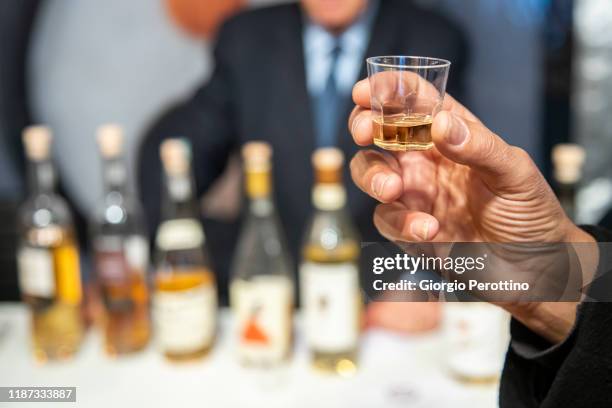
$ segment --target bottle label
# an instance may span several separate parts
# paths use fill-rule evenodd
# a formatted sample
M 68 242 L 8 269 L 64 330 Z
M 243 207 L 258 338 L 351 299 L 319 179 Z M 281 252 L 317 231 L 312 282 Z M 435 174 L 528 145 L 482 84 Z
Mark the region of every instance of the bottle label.
M 54 297 L 56 289 L 52 255 L 49 250 L 40 248 L 22 248 L 17 255 L 17 259 L 19 274 L 19 284 L 22 294 L 26 295 L 46 298 L 50 298 Z
M 78 249 L 73 243 L 67 242 L 54 249 L 54 262 L 56 267 L 57 281 L 57 299 L 66 304 L 75 305 L 81 304 L 82 299 L 82 288 L 80 272 L 80 261 Z
M 143 236 L 133 235 L 126 239 L 124 245 L 124 249 L 127 263 L 134 272 L 134 270 L 144 274 L 148 268 L 149 260 L 149 243 Z
M 98 236 L 94 242 L 95 252 L 95 260 L 96 270 L 98 277 L 103 283 L 118 284 L 126 283 L 130 275 L 135 273 L 144 276 L 148 266 L 148 260 L 149 252 L 146 240 L 142 236 L 135 235 L 124 238 L 118 235 Z
M 331 353 L 349 350 L 357 346 L 359 334 L 360 303 L 359 290 L 359 276 L 357 267 L 354 263 L 334 264 L 308 263 L 302 264 L 300 272 L 300 286 L 306 336 L 310 347 L 320 352 L 327 352 Z
M 445 311 L 445 336 L 447 344 L 449 368 L 457 375 L 470 379 L 476 379 L 493 377 L 499 375 L 503 366 L 505 352 L 508 346 L 509 336 L 508 314 L 498 307 L 483 303 L 466 304 L 458 303 L 447 303 Z
M 153 316 L 158 344 L 165 352 L 178 353 L 187 353 L 194 352 L 211 345 L 214 337 L 216 321 L 217 305 L 216 293 L 213 285 L 202 285 L 187 290 L 172 292 L 156 291 L 153 297 Z
M 267 276 L 248 280 L 236 279 L 231 286 L 231 298 L 234 311 L 238 342 L 238 354 L 247 360 L 258 363 L 277 363 L 287 356 L 290 347 L 292 328 L 293 287 L 291 282 L 288 278 L 279 276 Z
M 156 244 L 159 249 L 164 251 L 188 249 L 201 246 L 204 242 L 204 233 L 202 227 L 198 221 L 194 219 L 176 219 L 163 222 L 158 229 L 156 240 Z

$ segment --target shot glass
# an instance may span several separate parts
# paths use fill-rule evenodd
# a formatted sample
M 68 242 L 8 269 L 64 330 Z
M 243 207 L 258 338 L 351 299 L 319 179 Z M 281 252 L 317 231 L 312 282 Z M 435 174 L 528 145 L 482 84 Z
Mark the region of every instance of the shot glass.
M 434 116 L 441 110 L 451 63 L 444 59 L 414 56 L 380 56 L 367 58 L 368 77 L 370 86 L 374 141 L 376 145 L 386 150 L 399 151 L 427 150 L 432 148 L 431 126 Z

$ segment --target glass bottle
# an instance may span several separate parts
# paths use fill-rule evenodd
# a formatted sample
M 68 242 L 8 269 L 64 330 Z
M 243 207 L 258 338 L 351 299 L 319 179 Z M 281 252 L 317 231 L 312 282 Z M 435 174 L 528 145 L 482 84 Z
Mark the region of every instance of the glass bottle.
M 475 384 L 480 383 L 491 383 L 499 380 L 503 366 L 509 339 L 509 314 L 499 307 L 483 302 L 447 302 L 444 307 L 444 334 L 447 366 L 451 374 L 462 382 Z
M 344 159 L 342 152 L 334 147 L 315 150 L 312 160 L 315 171 L 315 183 L 312 194 L 315 211 L 307 230 L 302 253 L 303 258 L 300 268 L 300 291 L 307 342 L 312 355 L 314 367 L 323 371 L 337 373 L 344 376 L 351 375 L 356 371 L 362 309 L 358 262 L 360 252 L 359 239 L 345 206 L 346 194 L 342 181 L 342 170 Z
M 246 182 L 246 191 L 249 201 L 248 214 L 240 236 L 233 264 L 230 288 L 230 299 L 235 319 L 238 357 L 244 365 L 259 367 L 274 367 L 286 360 L 290 353 L 292 337 L 293 289 L 293 276 L 291 263 L 272 197 L 271 164 L 272 149 L 266 142 L 249 142 L 242 149 Z
M 554 168 L 555 189 L 559 200 L 563 208 L 570 219 L 575 220 L 576 214 L 576 207 L 575 200 L 578 186 L 582 177 L 582 168 L 586 157 L 586 153 L 583 147 L 575 144 L 558 144 L 553 148 L 552 157 Z
M 17 257 L 20 289 L 24 300 L 30 307 L 32 318 L 32 334 L 34 354 L 39 361 L 67 359 L 77 352 L 83 338 L 85 327 L 82 310 L 82 291 L 79 255 L 70 210 L 66 203 L 55 191 L 55 173 L 50 157 L 51 133 L 48 128 L 41 126 L 30 126 L 23 131 L 23 140 L 28 161 L 29 194 L 19 213 L 20 236 Z
M 156 269 L 152 302 L 154 327 L 157 341 L 167 359 L 179 361 L 195 359 L 206 355 L 213 345 L 216 327 L 217 296 L 215 278 L 204 247 L 205 235 L 199 219 L 197 207 L 193 194 L 194 189 L 191 174 L 190 151 L 189 145 L 181 139 L 168 139 L 162 143 L 160 152 L 165 174 L 166 191 L 162 213 L 162 221 L 157 231 L 155 241 L 155 257 Z
M 118 125 L 105 125 L 98 129 L 97 140 L 103 164 L 104 196 L 95 213 L 92 228 L 92 241 L 96 283 L 104 311 L 103 323 L 106 352 L 111 355 L 125 354 L 143 349 L 147 345 L 150 334 L 147 277 L 149 258 L 149 251 L 141 208 L 135 196 L 127 190 L 127 173 L 122 156 L 123 150 L 123 131 Z

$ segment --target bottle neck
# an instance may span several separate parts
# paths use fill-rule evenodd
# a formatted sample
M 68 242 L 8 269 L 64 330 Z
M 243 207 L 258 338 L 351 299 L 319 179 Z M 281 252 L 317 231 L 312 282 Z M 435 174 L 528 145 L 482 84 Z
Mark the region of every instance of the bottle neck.
M 184 174 L 172 175 L 166 174 L 166 196 L 164 212 L 165 219 L 190 218 L 198 218 L 198 214 L 193 195 L 193 183 L 189 174 Z
M 272 214 L 274 210 L 274 206 L 271 194 L 272 194 L 271 184 L 271 175 L 269 170 L 246 171 L 246 193 L 249 200 L 249 209 L 251 214 L 255 216 L 262 217 L 268 216 Z
M 112 158 L 106 158 L 103 162 L 103 171 L 104 189 L 105 195 L 115 192 L 125 195 L 127 192 L 127 171 L 123 161 L 120 157 L 116 157 Z
M 55 171 L 51 162 L 49 159 L 38 161 L 29 161 L 28 168 L 28 174 L 30 190 L 30 194 L 34 196 L 41 195 L 49 195 L 54 193 L 55 187 Z
M 346 203 L 346 191 L 344 187 L 341 183 L 320 183 L 316 183 L 312 191 L 312 201 L 315 208 L 320 211 L 335 211 L 343 209 Z

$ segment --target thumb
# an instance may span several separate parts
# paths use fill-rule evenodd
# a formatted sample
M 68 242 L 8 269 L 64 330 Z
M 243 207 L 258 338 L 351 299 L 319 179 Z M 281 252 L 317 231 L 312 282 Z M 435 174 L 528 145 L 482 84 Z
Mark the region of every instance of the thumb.
M 452 112 L 442 111 L 435 117 L 431 131 L 434 143 L 441 154 L 450 160 L 467 166 L 476 171 L 487 185 L 498 190 L 511 189 L 518 186 L 539 171 L 529 156 L 524 150 L 510 145 L 479 122 L 469 121 Z

